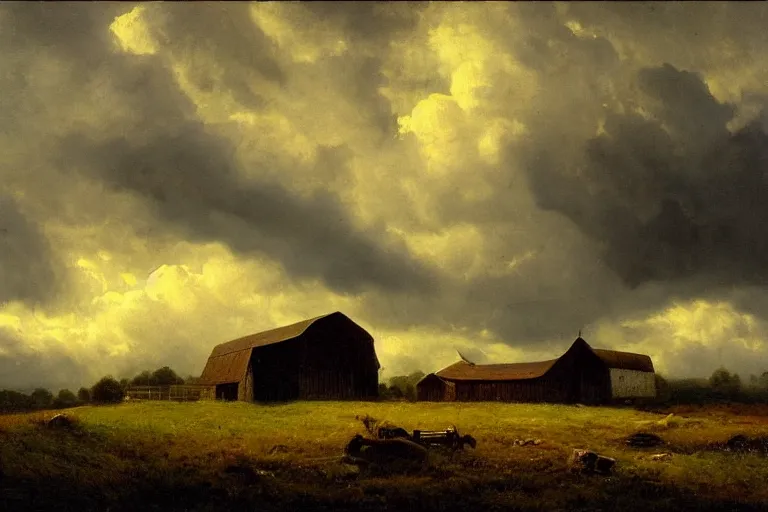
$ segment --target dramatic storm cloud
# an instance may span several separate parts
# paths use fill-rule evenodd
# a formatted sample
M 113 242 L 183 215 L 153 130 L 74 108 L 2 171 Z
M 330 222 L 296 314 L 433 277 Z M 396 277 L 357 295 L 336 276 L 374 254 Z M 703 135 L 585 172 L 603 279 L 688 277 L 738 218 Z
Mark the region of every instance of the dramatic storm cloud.
M 768 37 L 763 29 L 767 9 L 761 4 L 625 3 L 232 3 L 11 3 L 0 5 L 0 150 L 0 387 L 80 386 L 108 372 L 120 376 L 168 364 L 183 374 L 199 374 L 212 346 L 230 338 L 342 309 L 374 335 L 385 375 L 440 368 L 456 360 L 456 348 L 479 361 L 531 360 L 559 355 L 581 329 L 592 345 L 648 353 L 662 372 L 705 377 L 721 364 L 745 374 L 768 370 L 762 341 L 766 334 L 768 237 L 761 225 L 766 216 Z

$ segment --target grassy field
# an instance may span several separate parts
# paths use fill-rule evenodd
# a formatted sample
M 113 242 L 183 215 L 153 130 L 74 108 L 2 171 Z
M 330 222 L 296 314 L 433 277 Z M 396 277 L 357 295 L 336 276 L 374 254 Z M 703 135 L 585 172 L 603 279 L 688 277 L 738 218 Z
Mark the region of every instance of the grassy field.
M 0 510 L 214 510 L 480 510 L 676 510 L 768 510 L 768 458 L 762 455 L 728 453 L 713 448 L 736 434 L 768 437 L 768 414 L 755 407 L 740 410 L 681 408 L 669 420 L 663 415 L 630 409 L 508 404 L 441 404 L 312 402 L 273 406 L 212 402 L 185 403 L 145 402 L 71 409 L 65 413 L 78 419 L 75 429 L 49 429 L 39 423 L 53 412 L 0 416 Z M 431 455 L 429 468 L 417 474 L 385 475 L 356 471 L 338 461 L 344 446 L 355 433 L 366 433 L 356 415 L 367 415 L 407 428 L 442 429 L 452 424 L 477 438 L 478 448 L 453 455 L 437 452 Z M 572 448 L 589 448 L 618 460 L 615 471 L 611 477 L 571 474 L 565 467 Z M 655 432 L 668 443 L 664 448 L 632 449 L 622 442 L 627 435 L 638 431 Z M 513 446 L 517 438 L 539 438 L 544 442 L 535 446 Z M 650 454 L 669 451 L 673 457 L 664 461 L 650 461 Z

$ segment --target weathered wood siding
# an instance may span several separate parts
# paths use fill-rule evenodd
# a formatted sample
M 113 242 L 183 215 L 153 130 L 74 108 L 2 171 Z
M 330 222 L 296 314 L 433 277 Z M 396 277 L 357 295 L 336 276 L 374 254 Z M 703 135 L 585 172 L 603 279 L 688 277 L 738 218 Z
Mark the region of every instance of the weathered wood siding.
M 611 391 L 610 375 L 606 366 L 591 350 L 586 344 L 575 343 L 543 376 L 535 378 L 499 381 L 456 381 L 456 400 L 461 401 L 543 402 L 558 403 L 601 403 L 609 400 Z
M 311 400 L 346 400 L 375 398 L 378 394 L 378 364 L 372 339 L 366 332 L 347 322 L 338 322 L 329 319 L 319 321 L 311 326 L 298 338 L 267 346 L 254 348 L 251 363 L 253 384 L 252 401 L 281 401 L 302 399 Z
M 455 386 L 456 401 L 490 401 L 513 402 L 557 402 L 563 400 L 564 392 L 558 381 L 551 379 L 540 378 L 534 379 L 491 382 L 492 381 L 456 381 Z
M 656 397 L 656 391 L 655 374 L 650 372 L 643 372 L 634 370 L 616 369 L 610 369 L 611 393 L 613 398 L 623 398 Z
M 441 379 L 432 373 L 417 384 L 417 401 L 456 401 L 456 383 Z
M 364 399 L 373 398 L 378 395 L 378 365 L 372 339 L 363 331 L 346 323 L 334 322 L 330 320 L 326 322 L 319 322 L 308 329 L 302 338 L 301 356 L 298 361 L 299 383 L 299 399 Z
M 245 378 L 238 387 L 238 400 L 245 401 L 253 402 L 254 391 L 253 370 L 253 366 L 251 362 L 249 362 L 245 377 Z

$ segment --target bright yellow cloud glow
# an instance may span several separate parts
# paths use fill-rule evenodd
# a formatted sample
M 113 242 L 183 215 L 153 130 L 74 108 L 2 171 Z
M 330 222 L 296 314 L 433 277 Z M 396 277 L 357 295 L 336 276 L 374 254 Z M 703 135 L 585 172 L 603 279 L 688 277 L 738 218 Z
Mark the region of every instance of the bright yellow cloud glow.
M 151 36 L 146 23 L 143 18 L 146 8 L 144 5 L 138 5 L 129 12 L 116 18 L 110 26 L 110 30 L 114 33 L 124 51 L 139 55 L 156 53 L 157 48 Z

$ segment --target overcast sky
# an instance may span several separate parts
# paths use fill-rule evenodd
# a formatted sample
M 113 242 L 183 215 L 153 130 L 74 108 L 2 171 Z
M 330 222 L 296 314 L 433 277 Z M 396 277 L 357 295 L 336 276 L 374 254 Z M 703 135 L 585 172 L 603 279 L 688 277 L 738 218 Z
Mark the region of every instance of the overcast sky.
M 403 3 L 125 3 L 3 2 L 0 11 L 0 388 L 80 387 L 107 373 L 122 377 L 168 364 L 183 375 L 199 375 L 213 346 L 233 338 L 339 310 L 372 332 L 385 377 L 416 370 L 435 371 L 457 360 L 456 349 L 479 362 L 513 362 L 557 357 L 581 331 L 592 346 L 650 354 L 658 371 L 675 377 L 708 376 L 721 364 L 746 376 L 768 371 L 768 228 L 768 31 L 766 3 Z

